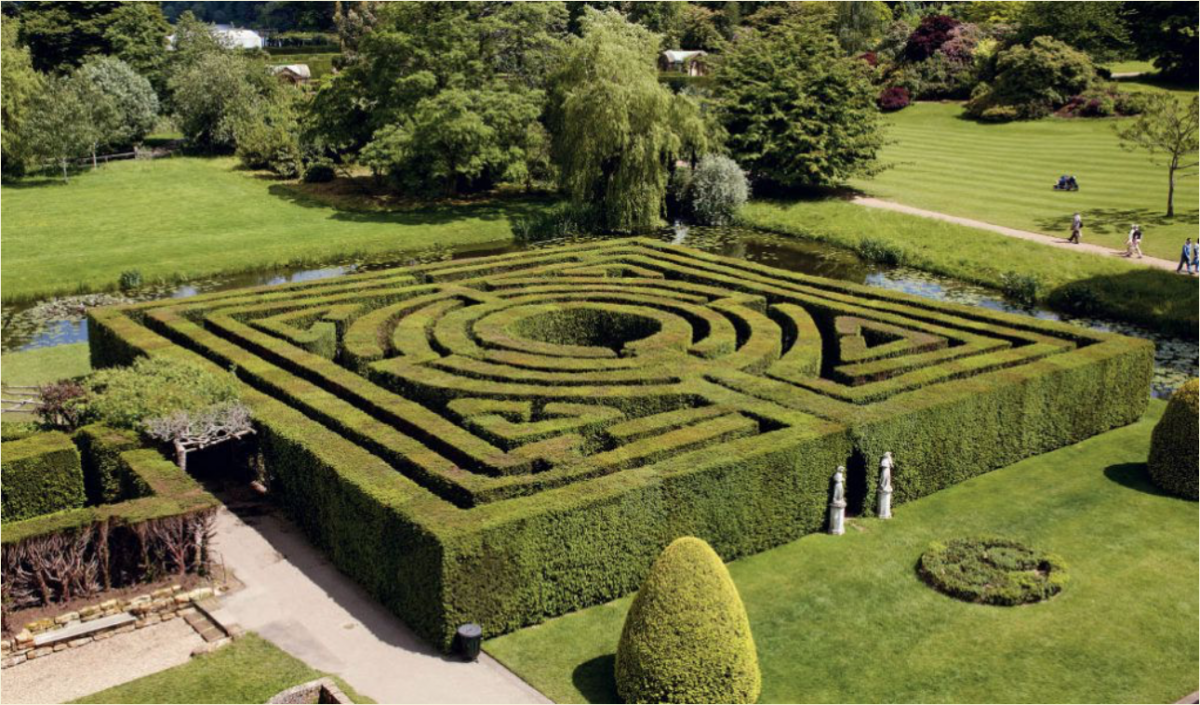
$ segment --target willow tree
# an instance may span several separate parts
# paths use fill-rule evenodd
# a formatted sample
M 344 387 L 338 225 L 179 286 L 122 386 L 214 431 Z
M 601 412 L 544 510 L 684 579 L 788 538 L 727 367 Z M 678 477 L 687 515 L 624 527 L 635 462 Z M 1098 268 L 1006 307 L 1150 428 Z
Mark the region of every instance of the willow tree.
M 552 80 L 548 119 L 553 136 L 552 156 L 559 170 L 561 186 L 577 206 L 597 206 L 604 226 L 611 231 L 636 231 L 655 227 L 661 223 L 669 171 L 683 145 L 682 129 L 672 118 L 679 115 L 675 96 L 658 81 L 656 63 L 660 43 L 658 35 L 629 22 L 616 10 L 601 12 L 588 8 L 580 21 L 581 35 L 567 43 L 561 67 Z

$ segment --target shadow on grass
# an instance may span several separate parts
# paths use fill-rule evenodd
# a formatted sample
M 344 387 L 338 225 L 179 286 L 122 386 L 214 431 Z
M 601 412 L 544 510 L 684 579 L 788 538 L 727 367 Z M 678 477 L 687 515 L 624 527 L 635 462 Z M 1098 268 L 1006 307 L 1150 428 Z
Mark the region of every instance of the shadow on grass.
M 1102 315 L 1144 326 L 1157 332 L 1175 336 L 1195 338 L 1200 330 L 1200 292 L 1193 277 L 1147 267 L 1133 269 L 1122 274 L 1097 276 L 1079 280 L 1060 286 L 1050 292 L 1046 302 L 1057 310 L 1079 316 Z
M 1177 210 L 1173 217 L 1168 218 L 1161 209 L 1139 208 L 1103 208 L 1099 209 L 1086 209 L 1085 214 L 1085 238 L 1088 231 L 1103 235 L 1127 233 L 1133 224 L 1140 224 L 1144 230 L 1172 225 L 1185 225 L 1194 224 L 1200 214 L 1198 210 Z M 1065 232 L 1070 230 L 1071 213 L 1058 216 L 1039 219 L 1037 223 L 1038 228 L 1045 232 Z M 1153 232 L 1149 231 L 1147 235 L 1153 237 Z
M 4 180 L 3 185 L 5 189 L 16 190 L 22 190 L 55 187 L 70 187 L 72 183 L 63 181 L 60 170 L 52 176 L 48 173 L 26 176 L 18 179 Z M 74 180 L 84 172 L 79 169 L 70 169 L 69 174 L 69 179 Z
M 490 221 L 526 216 L 549 207 L 554 201 L 535 197 L 501 197 L 478 201 L 412 203 L 389 208 L 356 208 L 333 199 L 327 200 L 305 192 L 302 187 L 288 183 L 276 183 L 268 187 L 268 193 L 292 204 L 308 208 L 334 209 L 331 220 L 365 223 L 388 223 L 404 225 L 442 225 L 465 219 L 476 219 Z
M 1109 466 L 1104 470 L 1104 474 L 1109 480 L 1128 488 L 1157 496 L 1172 496 L 1150 483 L 1146 463 L 1124 463 Z
M 589 703 L 612 703 L 621 702 L 620 698 L 617 693 L 615 679 L 615 654 L 607 654 L 582 663 L 575 669 L 572 675 L 573 684 Z

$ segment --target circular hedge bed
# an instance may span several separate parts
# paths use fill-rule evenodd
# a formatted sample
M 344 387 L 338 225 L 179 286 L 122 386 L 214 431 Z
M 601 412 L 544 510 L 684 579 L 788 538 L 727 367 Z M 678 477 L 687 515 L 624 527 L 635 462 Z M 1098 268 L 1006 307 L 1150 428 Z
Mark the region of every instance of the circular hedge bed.
M 919 561 L 918 572 L 930 586 L 948 595 L 968 602 L 997 605 L 1016 605 L 1036 602 L 1050 598 L 1060 592 L 1067 581 L 1065 565 L 1058 557 L 1028 547 L 1016 541 L 999 538 L 967 538 L 932 544 Z

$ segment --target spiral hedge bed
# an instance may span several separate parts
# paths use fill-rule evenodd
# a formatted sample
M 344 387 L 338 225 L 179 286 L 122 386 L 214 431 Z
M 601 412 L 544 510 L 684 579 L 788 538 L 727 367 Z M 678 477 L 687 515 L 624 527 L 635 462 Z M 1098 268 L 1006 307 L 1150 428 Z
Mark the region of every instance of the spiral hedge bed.
M 255 416 L 272 490 L 318 546 L 422 635 L 447 648 L 459 623 L 477 621 L 490 637 L 635 590 L 662 548 L 683 534 L 704 538 L 725 559 L 763 550 L 822 528 L 830 472 L 840 464 L 861 470 L 888 449 L 896 453 L 895 501 L 907 501 L 1031 455 L 1057 448 L 1137 419 L 1147 404 L 1153 349 L 1148 342 L 788 272 L 645 239 L 626 239 L 379 271 L 316 282 L 248 289 L 92 311 L 88 320 L 94 366 L 122 365 L 143 354 L 198 358 L 237 373 Z M 874 480 L 865 473 L 858 502 L 870 507 Z

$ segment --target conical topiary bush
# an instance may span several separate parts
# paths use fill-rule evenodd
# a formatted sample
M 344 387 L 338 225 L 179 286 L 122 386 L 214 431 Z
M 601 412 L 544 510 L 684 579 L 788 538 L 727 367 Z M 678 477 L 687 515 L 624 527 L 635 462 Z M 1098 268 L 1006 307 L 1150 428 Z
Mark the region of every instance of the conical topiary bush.
M 1200 498 L 1200 460 L 1197 447 L 1200 440 L 1198 405 L 1200 398 L 1200 380 L 1194 378 L 1187 382 L 1173 394 L 1163 415 L 1152 432 L 1148 469 L 1151 480 L 1157 486 L 1173 494 L 1195 500 Z
M 761 679 L 755 646 L 743 603 L 725 565 L 709 545 L 696 537 L 683 537 L 669 545 L 654 563 L 627 615 L 616 658 L 616 677 L 618 692 L 627 703 L 754 703 L 760 694 Z

